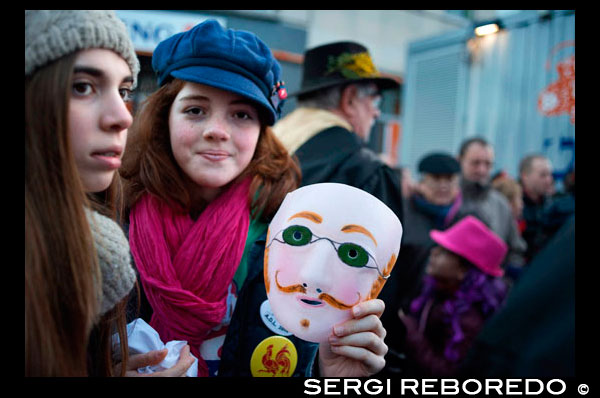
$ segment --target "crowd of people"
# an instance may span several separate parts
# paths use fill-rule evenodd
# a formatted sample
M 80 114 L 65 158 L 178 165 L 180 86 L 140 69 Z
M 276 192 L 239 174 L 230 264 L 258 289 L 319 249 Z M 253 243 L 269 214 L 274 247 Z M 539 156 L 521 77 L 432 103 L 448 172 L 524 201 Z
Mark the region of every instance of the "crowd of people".
M 25 11 L 25 253 L 25 376 L 185 376 L 192 368 L 198 376 L 249 376 L 255 340 L 242 337 L 270 333 L 255 309 L 258 289 L 263 289 L 264 252 L 268 225 L 287 193 L 306 185 L 327 182 L 343 183 L 368 192 L 386 204 L 401 220 L 404 232 L 396 265 L 379 296 L 352 307 L 353 318 L 338 326 L 329 342 L 316 344 L 293 338 L 298 358 L 293 376 L 350 377 L 386 376 L 441 377 L 482 372 L 481 363 L 487 362 L 488 375 L 574 375 L 573 323 L 563 323 L 563 333 L 542 343 L 526 339 L 529 333 L 513 330 L 505 325 L 534 311 L 541 322 L 523 323 L 540 334 L 540 323 L 574 318 L 574 291 L 561 289 L 565 298 L 552 314 L 538 301 L 528 299 L 557 278 L 568 284 L 574 273 L 574 169 L 564 180 L 564 191 L 556 193 L 550 161 L 539 153 L 523 158 L 516 179 L 503 172 L 493 176 L 494 148 L 483 137 L 468 138 L 455 154 L 438 152 L 425 155 L 418 164 L 418 182 L 386 164 L 365 144 L 379 111 L 382 90 L 398 87 L 397 81 L 381 76 L 363 44 L 339 41 L 306 50 L 300 91 L 286 93 L 279 63 L 262 39 L 250 32 L 224 28 L 210 19 L 162 41 L 153 52 L 152 64 L 159 86 L 134 113 L 129 103 L 141 68 L 125 26 L 112 11 L 73 10 Z M 139 317 L 165 342 L 185 341 L 172 366 L 143 372 L 164 361 L 170 349 L 131 350 L 128 338 Z M 280 120 L 281 111 L 288 94 L 298 97 L 298 108 Z M 513 337 L 518 351 L 502 344 Z
M 550 313 L 570 319 L 574 316 L 574 295 L 562 295 L 574 287 L 574 242 L 574 216 L 575 210 L 574 169 L 564 179 L 564 190 L 557 193 L 549 159 L 541 154 L 528 155 L 520 162 L 518 180 L 503 171 L 491 175 L 494 159 L 493 147 L 481 136 L 464 140 L 457 155 L 439 152 L 425 155 L 418 164 L 420 179 L 415 182 L 404 172 L 405 183 L 403 224 L 406 228 L 399 259 L 401 279 L 386 289 L 396 299 L 385 303 L 398 314 L 400 322 L 388 313 L 383 319 L 387 331 L 403 338 L 387 340 L 390 347 L 386 369 L 381 374 L 420 377 L 446 377 L 460 375 L 514 376 L 533 375 L 574 375 L 574 321 L 565 323 L 567 331 L 534 359 L 525 357 L 532 353 L 525 349 L 510 351 L 508 339 L 494 341 L 494 349 L 504 349 L 512 355 L 513 371 L 508 373 L 509 363 L 502 363 L 502 373 L 484 372 L 474 364 L 474 350 L 480 349 L 482 336 L 508 330 L 499 328 L 497 318 L 509 319 L 521 312 L 543 321 Z M 562 281 L 560 313 L 532 298 L 546 294 L 541 286 L 548 281 Z M 479 284 L 464 276 L 465 269 L 456 268 L 456 255 L 479 271 Z M 553 256 L 562 260 L 560 273 L 542 262 Z M 519 297 L 509 309 L 504 309 L 505 302 L 514 290 Z M 521 287 L 536 274 L 538 286 L 533 285 L 528 292 Z M 475 261 L 463 255 L 472 251 L 487 256 Z M 528 319 L 524 327 L 542 331 L 537 324 Z M 512 330 L 515 336 L 527 336 L 529 330 Z M 492 315 L 497 315 L 492 326 L 484 329 Z M 528 343 L 535 348 L 539 340 L 531 337 Z M 448 234 L 451 239 L 440 242 L 440 234 Z M 465 226 L 477 221 L 479 230 Z M 499 241 L 505 247 L 502 251 L 496 246 Z M 489 354 L 493 349 L 486 345 L 485 352 Z M 568 233 L 560 234 L 561 228 L 568 229 Z M 451 345 L 457 345 L 460 349 L 450 350 Z M 561 236 L 560 243 L 552 242 Z

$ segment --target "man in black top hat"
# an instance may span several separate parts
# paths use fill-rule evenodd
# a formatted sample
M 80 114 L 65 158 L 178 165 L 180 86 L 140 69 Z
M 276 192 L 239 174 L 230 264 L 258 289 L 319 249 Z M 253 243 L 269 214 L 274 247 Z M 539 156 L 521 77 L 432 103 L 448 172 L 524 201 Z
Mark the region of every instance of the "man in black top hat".
M 275 134 L 292 155 L 296 155 L 302 169 L 302 185 L 325 182 L 337 182 L 353 186 L 368 192 L 380 199 L 393 210 L 402 222 L 402 198 L 399 178 L 392 169 L 383 163 L 365 143 L 376 118 L 380 116 L 379 103 L 381 90 L 398 87 L 398 83 L 392 79 L 382 77 L 373 63 L 367 49 L 358 43 L 350 42 L 337 42 L 316 47 L 306 52 L 300 91 L 289 94 L 298 97 L 298 108 L 274 125 Z

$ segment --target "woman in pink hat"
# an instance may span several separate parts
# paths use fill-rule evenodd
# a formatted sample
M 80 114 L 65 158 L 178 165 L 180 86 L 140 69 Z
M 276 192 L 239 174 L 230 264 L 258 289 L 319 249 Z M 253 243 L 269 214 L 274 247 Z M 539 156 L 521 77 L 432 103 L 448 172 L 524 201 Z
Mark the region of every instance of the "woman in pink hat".
M 439 245 L 432 247 L 421 294 L 411 303 L 410 314 L 406 315 L 400 310 L 398 315 L 406 327 L 405 351 L 407 358 L 407 372 L 416 377 L 446 377 L 455 375 L 472 342 L 488 317 L 500 307 L 506 294 L 506 285 L 502 280 L 503 270 L 500 266 L 507 252 L 507 245 L 480 220 L 472 216 L 466 216 L 445 231 L 431 230 L 430 237 Z

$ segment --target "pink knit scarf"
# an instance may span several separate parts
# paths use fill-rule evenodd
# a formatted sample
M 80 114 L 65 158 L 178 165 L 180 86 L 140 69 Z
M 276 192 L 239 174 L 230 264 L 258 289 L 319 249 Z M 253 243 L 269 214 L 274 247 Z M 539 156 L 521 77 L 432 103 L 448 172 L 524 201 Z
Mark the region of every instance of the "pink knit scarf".
M 248 194 L 250 178 L 230 187 L 208 205 L 195 222 L 188 215 L 177 213 L 156 197 L 146 194 L 133 206 L 130 216 L 130 247 L 148 300 L 153 309 L 150 325 L 158 332 L 163 342 L 174 340 L 187 340 L 193 353 L 198 359 L 198 376 L 208 376 L 207 367 L 198 350 L 210 330 L 219 324 L 226 313 L 227 291 L 242 257 L 249 226 Z

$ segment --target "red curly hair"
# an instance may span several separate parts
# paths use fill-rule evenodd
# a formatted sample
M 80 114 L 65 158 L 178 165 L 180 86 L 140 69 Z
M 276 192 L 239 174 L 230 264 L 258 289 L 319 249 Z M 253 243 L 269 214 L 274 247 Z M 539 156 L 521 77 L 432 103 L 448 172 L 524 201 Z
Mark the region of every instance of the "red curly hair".
M 192 200 L 186 186 L 186 176 L 177 163 L 171 149 L 168 120 L 172 102 L 187 82 L 174 78 L 147 98 L 129 130 L 125 154 L 119 172 L 124 181 L 124 195 L 122 216 L 126 217 L 128 212 L 144 193 L 150 193 L 184 212 L 189 212 L 198 206 Z M 253 176 L 248 198 L 253 216 L 258 217 L 264 221 L 268 221 L 278 209 L 286 194 L 299 186 L 301 177 L 300 169 L 297 163 L 288 153 L 261 116 L 261 130 L 253 158 L 247 167 L 230 185 L 248 176 Z

